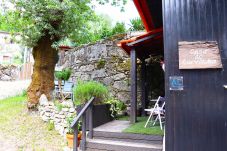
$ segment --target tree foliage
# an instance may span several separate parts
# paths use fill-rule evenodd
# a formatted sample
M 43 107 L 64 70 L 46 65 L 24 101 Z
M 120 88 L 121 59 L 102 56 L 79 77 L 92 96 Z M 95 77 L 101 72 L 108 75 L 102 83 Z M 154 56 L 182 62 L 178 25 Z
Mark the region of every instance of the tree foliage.
M 91 7 L 92 3 L 92 0 L 9 0 L 15 5 L 15 9 L 8 11 L 5 15 L 0 17 L 0 21 L 5 20 L 0 25 L 0 29 L 1 29 L 15 33 L 15 32 L 19 32 L 22 36 L 23 40 L 22 41 L 28 46 L 34 47 L 37 43 L 40 38 L 45 35 L 50 35 L 52 39 L 57 42 L 62 39 L 65 38 L 73 39 L 74 42 L 78 44 L 82 43 L 86 43 L 89 41 L 93 41 L 96 37 L 90 35 L 96 32 L 92 29 L 95 22 L 99 22 L 100 18 L 96 16 L 94 12 Z M 123 6 L 126 2 L 126 0 L 121 1 L 117 0 L 96 0 L 101 4 L 110 3 L 116 6 Z
M 144 30 L 145 29 L 141 19 L 139 18 L 133 18 L 135 19 L 131 19 L 130 22 L 131 26 L 130 24 L 131 27 L 130 28 L 131 31 L 137 31 Z

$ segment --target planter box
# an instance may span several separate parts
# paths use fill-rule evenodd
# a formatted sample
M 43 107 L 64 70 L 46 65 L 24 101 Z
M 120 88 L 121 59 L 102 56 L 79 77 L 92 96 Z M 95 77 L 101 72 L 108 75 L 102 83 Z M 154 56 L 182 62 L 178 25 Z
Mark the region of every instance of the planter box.
M 113 120 L 113 116 L 112 118 L 110 110 L 110 105 L 108 104 L 103 104 L 99 105 L 94 105 L 93 108 L 93 126 L 94 128 L 109 122 Z M 76 110 L 78 114 L 82 109 L 82 106 L 77 106 Z M 89 118 L 86 118 L 86 126 L 88 129 L 88 122 Z

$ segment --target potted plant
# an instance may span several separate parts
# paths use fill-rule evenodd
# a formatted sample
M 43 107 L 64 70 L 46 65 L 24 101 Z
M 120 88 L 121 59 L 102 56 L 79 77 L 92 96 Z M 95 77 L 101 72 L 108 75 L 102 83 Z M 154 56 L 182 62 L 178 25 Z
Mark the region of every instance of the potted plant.
M 70 77 L 72 72 L 70 68 L 65 68 L 67 69 L 63 69 L 62 71 L 55 71 L 55 76 L 57 80 L 58 78 L 58 86 L 61 96 L 62 97 L 63 97 L 62 90 L 62 81 L 67 81 Z
M 88 100 L 92 97 L 95 97 L 95 100 L 93 110 L 93 126 L 96 127 L 100 125 L 104 124 L 114 119 L 111 117 L 110 104 L 108 104 L 105 102 L 108 98 L 109 97 L 109 93 L 107 87 L 100 83 L 95 81 L 81 81 L 79 80 L 76 87 L 74 89 L 74 102 L 77 107 L 77 112 L 79 113 Z
M 66 136 L 68 147 L 72 148 L 73 146 L 74 132 L 74 131 L 71 127 L 71 123 L 73 122 L 74 116 L 71 116 L 67 118 L 67 125 L 68 133 L 67 131 Z M 78 147 L 80 145 L 81 135 L 82 137 L 82 132 L 80 130 L 81 125 L 79 122 L 78 127 L 79 132 L 77 137 L 78 141 Z

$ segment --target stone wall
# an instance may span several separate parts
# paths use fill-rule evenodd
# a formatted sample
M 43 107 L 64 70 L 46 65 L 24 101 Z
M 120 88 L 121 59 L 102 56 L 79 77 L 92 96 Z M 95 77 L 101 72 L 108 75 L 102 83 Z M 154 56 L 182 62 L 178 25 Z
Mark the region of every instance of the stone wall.
M 5 66 L 0 65 L 0 81 L 8 81 L 15 80 L 17 77 L 19 71 L 19 67 L 18 69 L 17 67 L 13 65 Z
M 76 112 L 76 111 L 71 100 L 65 101 L 61 102 L 63 103 L 58 103 L 59 107 L 52 102 L 53 101 L 48 101 L 48 100 L 45 95 L 42 95 L 40 98 L 38 110 L 39 110 L 39 113 L 43 121 L 48 122 L 53 122 L 54 124 L 55 130 L 58 131 L 63 137 L 68 131 L 67 126 L 68 126 L 67 122 L 67 118 L 68 118 L 73 115 L 75 116 Z
M 69 67 L 73 69 L 73 73 L 71 79 L 75 84 L 77 79 L 86 80 L 95 80 L 107 85 L 112 95 L 120 100 L 124 102 L 129 103 L 130 97 L 129 93 L 130 87 L 129 79 L 130 65 L 130 60 L 128 55 L 121 49 L 116 45 L 122 38 L 114 40 L 113 39 L 100 41 L 95 44 L 85 45 L 81 47 L 78 47 L 73 50 L 67 51 L 63 60 L 63 67 Z

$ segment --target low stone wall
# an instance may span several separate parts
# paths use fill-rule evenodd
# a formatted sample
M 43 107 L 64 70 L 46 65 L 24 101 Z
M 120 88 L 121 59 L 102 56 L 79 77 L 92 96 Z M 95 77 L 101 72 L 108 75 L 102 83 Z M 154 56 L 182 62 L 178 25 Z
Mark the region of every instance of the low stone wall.
M 53 122 L 54 124 L 55 130 L 57 130 L 63 137 L 68 132 L 67 125 L 67 118 L 77 113 L 76 112 L 76 111 L 71 100 L 65 101 L 59 104 L 60 106 L 61 104 L 61 109 L 58 108 L 52 101 L 48 101 L 45 95 L 43 95 L 40 97 L 39 108 L 38 106 L 39 113 L 43 121 L 48 122 Z
M 17 78 L 19 70 L 16 66 L 12 65 L 6 66 L 0 65 L 0 80 L 3 81 L 8 81 L 15 80 Z
M 72 74 L 71 79 L 75 84 L 77 79 L 86 80 L 95 80 L 107 85 L 112 95 L 122 101 L 128 104 L 130 99 L 130 83 L 129 79 L 130 69 L 130 59 L 128 55 L 121 49 L 116 45 L 121 39 L 125 39 L 122 37 L 118 39 L 114 39 L 104 40 L 100 41 L 95 44 L 91 44 L 82 46 L 69 51 L 65 52 L 65 56 L 63 59 L 63 68 L 69 67 L 74 70 Z

